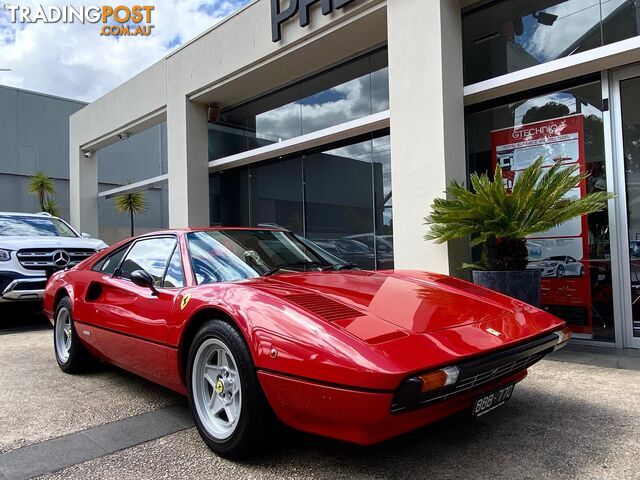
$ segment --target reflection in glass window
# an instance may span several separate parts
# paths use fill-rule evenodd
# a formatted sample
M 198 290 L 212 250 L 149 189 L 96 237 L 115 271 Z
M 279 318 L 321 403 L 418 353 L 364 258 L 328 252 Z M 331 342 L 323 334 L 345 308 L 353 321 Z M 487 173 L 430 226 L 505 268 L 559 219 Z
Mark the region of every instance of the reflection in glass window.
M 567 321 L 574 331 L 593 339 L 608 341 L 614 341 L 612 282 L 608 214 L 606 210 L 587 216 L 586 228 L 577 223 L 578 232 L 573 234 L 563 233 L 564 238 L 550 239 L 543 233 L 528 241 L 530 268 L 540 268 L 543 277 L 542 292 L 542 303 L 544 308 Z M 603 110 L 601 92 L 601 82 L 597 81 L 531 98 L 524 98 L 513 103 L 485 109 L 481 106 L 469 110 L 466 116 L 467 149 L 469 172 L 492 172 L 494 162 L 492 150 L 492 132 L 539 122 L 556 121 L 569 117 L 581 116 L 582 128 L 577 144 L 582 142 L 584 149 L 584 158 L 580 158 L 579 150 L 575 149 L 571 153 L 590 175 L 584 185 L 586 192 L 606 190 L 606 178 L 604 150 Z M 555 140 L 551 137 L 541 144 L 530 148 L 533 153 L 526 158 L 532 159 L 540 153 L 554 160 L 557 149 L 550 144 Z M 517 156 L 514 152 L 508 162 L 516 162 Z M 528 152 L 519 152 L 526 157 Z M 564 155 L 571 150 L 560 152 Z M 475 252 L 476 259 L 480 252 Z
M 234 281 L 256 277 L 260 275 L 242 260 L 243 254 L 239 255 L 233 252 L 233 242 L 224 243 L 224 236 L 219 236 L 217 232 L 201 232 L 193 232 L 187 235 L 192 268 L 198 284 L 214 283 L 224 281 Z
M 126 246 L 108 255 L 93 266 L 92 270 L 110 275 L 114 274 L 121 261 L 128 249 L 129 245 Z
M 150 274 L 154 281 L 154 286 L 161 286 L 166 267 L 177 243 L 175 237 L 164 237 L 160 238 L 145 239 L 137 241 L 129 251 L 126 256 L 119 270 L 119 276 L 125 279 L 130 279 L 131 273 L 141 269 Z
M 301 107 L 298 101 L 301 97 L 300 85 L 295 85 L 253 101 L 242 108 L 246 109 L 246 119 L 249 141 L 247 148 L 252 149 L 300 136 L 302 132 L 300 116 Z
M 632 304 L 633 332 L 634 337 L 640 337 L 640 206 L 638 202 L 640 198 L 640 110 L 637 105 L 640 97 L 640 77 L 624 79 L 620 83 L 620 99 L 622 112 L 622 128 L 625 178 L 626 182 L 627 218 L 628 223 L 630 284 Z
M 170 288 L 180 288 L 184 286 L 184 277 L 180 252 L 180 248 L 177 244 L 176 246 L 166 271 L 165 277 L 163 283 L 163 287 Z
M 377 254 L 377 269 L 394 269 L 393 242 L 392 203 L 390 135 L 386 135 L 372 139 L 372 152 L 374 187 L 375 211 L 375 246 Z
M 302 133 L 309 133 L 371 114 L 371 104 L 370 59 L 367 57 L 319 75 L 301 84 L 302 99 L 300 100 L 302 120 Z
M 239 226 L 244 226 L 249 225 L 249 175 L 247 167 L 241 167 L 210 176 L 210 212 L 212 225 Z
M 46 216 L 40 216 L 4 215 L 0 215 L 0 236 L 44 236 L 77 237 L 74 231 L 70 229 L 68 225 L 59 219 Z
M 389 106 L 387 49 L 377 51 L 240 106 L 223 112 L 218 122 L 209 125 L 209 159 L 216 159 L 279 142 L 386 110 Z
M 374 135 L 366 135 L 312 151 L 302 152 L 292 157 L 259 163 L 210 175 L 211 225 L 236 226 L 279 226 L 308 237 L 326 251 L 344 261 L 366 269 L 393 269 L 393 242 L 390 139 L 388 130 Z
M 298 156 L 290 159 L 259 163 L 251 167 L 251 201 L 252 223 L 256 225 L 269 225 L 283 227 L 293 232 L 303 234 L 303 196 L 302 173 L 302 159 Z
M 473 10 L 463 15 L 464 72 L 466 85 L 581 52 L 613 42 L 638 35 L 638 16 L 640 5 L 635 0 L 546 0 L 542 1 L 502 0 Z
M 305 156 L 304 164 L 305 182 L 306 237 L 348 262 L 356 264 L 366 269 L 375 269 L 375 251 L 352 236 L 374 233 L 372 191 L 372 149 L 371 140 L 366 141 L 347 145 Z

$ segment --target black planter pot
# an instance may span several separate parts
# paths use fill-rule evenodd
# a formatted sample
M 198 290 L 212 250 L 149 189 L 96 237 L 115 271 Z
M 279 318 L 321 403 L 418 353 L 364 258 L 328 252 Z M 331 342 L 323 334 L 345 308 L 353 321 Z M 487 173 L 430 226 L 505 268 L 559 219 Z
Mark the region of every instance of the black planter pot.
M 485 271 L 473 270 L 473 282 L 478 285 L 488 288 L 512 297 L 534 306 L 540 307 L 541 279 L 541 271 L 531 269 L 530 270 L 508 271 Z

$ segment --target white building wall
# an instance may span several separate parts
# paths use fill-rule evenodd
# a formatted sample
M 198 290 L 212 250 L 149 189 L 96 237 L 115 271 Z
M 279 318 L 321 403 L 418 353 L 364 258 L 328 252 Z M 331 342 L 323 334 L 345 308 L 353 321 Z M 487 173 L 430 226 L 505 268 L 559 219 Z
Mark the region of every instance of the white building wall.
M 451 178 L 464 181 L 466 173 L 465 164 L 462 58 L 460 5 L 454 0 L 389 0 L 387 6 L 390 90 L 391 138 L 394 243 L 396 268 L 417 268 L 444 273 L 458 274 L 457 268 L 467 255 L 468 250 L 464 244 L 436 244 L 422 239 L 427 230 L 424 222 L 434 198 L 442 196 Z

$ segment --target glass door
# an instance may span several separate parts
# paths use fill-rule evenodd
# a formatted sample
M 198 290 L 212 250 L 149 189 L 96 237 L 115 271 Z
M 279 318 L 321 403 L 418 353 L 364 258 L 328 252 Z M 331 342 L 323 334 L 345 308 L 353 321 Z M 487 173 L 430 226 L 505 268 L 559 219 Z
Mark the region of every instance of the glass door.
M 612 72 L 612 111 L 615 169 L 616 173 L 616 192 L 618 196 L 618 208 L 617 215 L 619 243 L 619 277 L 622 286 L 620 290 L 622 307 L 623 345 L 628 348 L 640 348 L 640 66 L 635 66 Z

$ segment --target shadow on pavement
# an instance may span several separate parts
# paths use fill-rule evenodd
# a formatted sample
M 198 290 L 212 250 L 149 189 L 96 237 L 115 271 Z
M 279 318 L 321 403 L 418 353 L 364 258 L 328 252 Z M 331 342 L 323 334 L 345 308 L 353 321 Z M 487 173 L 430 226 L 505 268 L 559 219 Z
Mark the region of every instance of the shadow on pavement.
M 51 328 L 51 325 L 42 311 L 42 303 L 23 302 L 18 304 L 8 303 L 0 303 L 0 335 L 5 334 L 23 331 L 37 330 Z
M 459 415 L 371 447 L 361 447 L 288 430 L 278 436 L 278 441 L 268 442 L 273 446 L 248 464 L 258 467 L 285 465 L 295 458 L 297 464 L 324 465 L 336 476 L 366 476 L 388 478 L 541 478 L 576 477 L 582 469 L 606 468 L 606 457 L 621 434 L 617 426 L 624 426 L 624 417 L 576 398 L 559 397 L 547 392 L 530 391 L 520 384 L 520 395 L 516 394 L 507 405 L 480 419 L 473 419 L 467 415 Z

